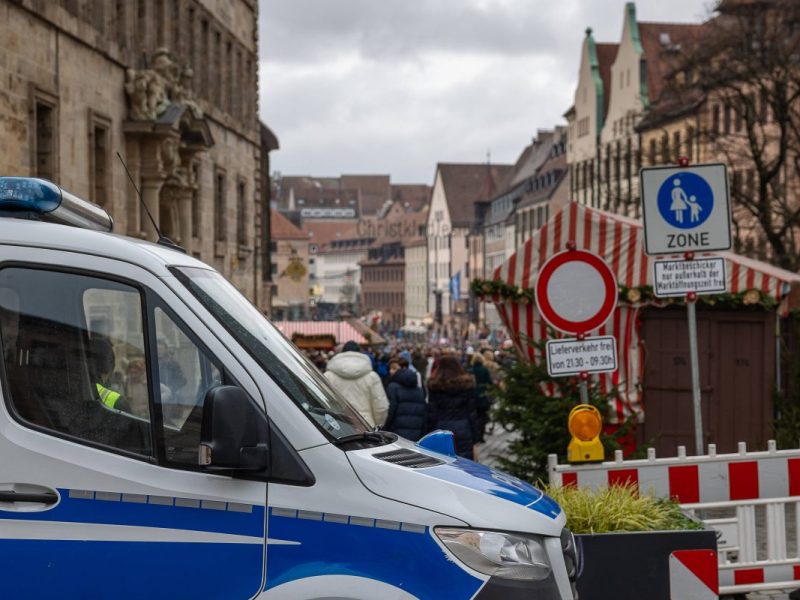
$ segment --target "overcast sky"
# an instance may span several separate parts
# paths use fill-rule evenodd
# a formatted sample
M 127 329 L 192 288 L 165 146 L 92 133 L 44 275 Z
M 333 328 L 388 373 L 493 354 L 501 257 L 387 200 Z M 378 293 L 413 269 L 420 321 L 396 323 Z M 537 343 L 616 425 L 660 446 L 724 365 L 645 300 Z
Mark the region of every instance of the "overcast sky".
M 260 0 L 260 115 L 279 138 L 281 149 L 271 155 L 273 169 L 289 175 L 337 176 L 341 174 L 389 173 L 394 183 L 432 183 L 436 162 L 484 162 L 490 150 L 492 163 L 512 163 L 538 130 L 564 123 L 563 114 L 572 104 L 584 31 L 591 26 L 597 42 L 618 42 L 622 29 L 625 0 Z M 637 14 L 639 21 L 699 22 L 708 11 L 709 0 L 638 0 Z

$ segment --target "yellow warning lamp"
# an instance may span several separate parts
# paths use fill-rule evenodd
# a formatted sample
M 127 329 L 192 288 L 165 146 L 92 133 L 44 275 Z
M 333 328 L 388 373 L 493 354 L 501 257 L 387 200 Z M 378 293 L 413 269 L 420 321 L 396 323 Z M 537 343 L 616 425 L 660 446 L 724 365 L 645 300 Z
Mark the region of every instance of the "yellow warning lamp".
M 571 411 L 568 418 L 568 428 L 572 438 L 568 446 L 567 455 L 568 462 L 592 462 L 603 461 L 605 457 L 604 448 L 599 438 L 602 425 L 601 415 L 596 407 L 586 404 L 581 404 L 574 407 Z

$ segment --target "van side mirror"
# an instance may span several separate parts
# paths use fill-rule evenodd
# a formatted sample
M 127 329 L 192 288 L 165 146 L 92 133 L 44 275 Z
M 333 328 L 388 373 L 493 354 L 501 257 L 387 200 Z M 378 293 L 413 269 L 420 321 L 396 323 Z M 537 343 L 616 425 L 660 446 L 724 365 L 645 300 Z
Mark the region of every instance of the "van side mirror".
M 209 390 L 205 395 L 199 450 L 198 463 L 210 470 L 233 470 L 262 471 L 269 466 L 269 455 L 267 443 L 267 422 L 265 416 L 251 400 L 244 390 L 236 386 L 218 386 Z

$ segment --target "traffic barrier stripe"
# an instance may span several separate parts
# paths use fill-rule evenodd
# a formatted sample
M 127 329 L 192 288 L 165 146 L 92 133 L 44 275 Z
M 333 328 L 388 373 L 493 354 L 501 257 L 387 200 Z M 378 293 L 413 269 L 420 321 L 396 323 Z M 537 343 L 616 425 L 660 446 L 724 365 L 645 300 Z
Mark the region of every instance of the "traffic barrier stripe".
M 736 585 L 755 584 L 764 583 L 764 568 L 753 568 L 751 569 L 738 569 L 734 571 L 734 584 Z
M 661 460 L 680 464 L 666 464 L 645 460 L 641 461 L 611 462 L 583 466 L 559 465 L 553 470 L 561 477 L 561 485 L 568 487 L 601 487 L 627 484 L 659 496 L 668 496 L 683 504 L 749 500 L 800 496 L 800 459 L 782 456 L 777 452 L 767 453 L 755 460 L 744 460 L 741 454 L 722 455 L 701 461 L 694 457 Z
M 609 486 L 631 486 L 638 489 L 638 473 L 637 469 L 619 469 L 617 470 L 610 470 L 608 473 L 608 482 Z
M 670 600 L 714 600 L 718 599 L 719 581 L 719 576 L 717 568 L 717 553 L 711 550 L 679 550 L 671 553 L 669 559 L 669 568 Z
M 800 458 L 788 459 L 789 483 L 789 496 L 800 496 Z
M 733 462 L 728 464 L 728 469 L 730 485 L 730 500 L 742 500 L 755 499 L 759 498 L 758 471 L 758 464 L 755 460 L 745 462 Z
M 698 469 L 697 465 L 689 465 L 685 466 L 668 467 L 669 479 L 669 497 L 676 499 L 682 503 L 694 503 L 699 501 L 699 482 Z

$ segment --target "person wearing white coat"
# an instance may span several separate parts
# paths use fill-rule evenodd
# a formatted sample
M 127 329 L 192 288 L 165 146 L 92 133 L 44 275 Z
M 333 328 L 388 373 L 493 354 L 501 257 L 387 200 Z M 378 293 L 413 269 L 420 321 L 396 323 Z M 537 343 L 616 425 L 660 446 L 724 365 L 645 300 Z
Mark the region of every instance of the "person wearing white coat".
M 368 356 L 362 353 L 357 343 L 350 341 L 345 344 L 342 352 L 330 359 L 324 374 L 334 389 L 356 409 L 371 427 L 379 427 L 383 425 L 388 414 L 389 403 L 379 375 L 373 371 L 371 362 Z

